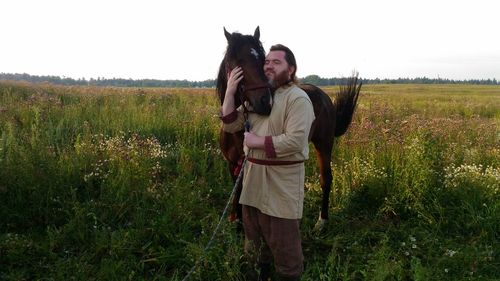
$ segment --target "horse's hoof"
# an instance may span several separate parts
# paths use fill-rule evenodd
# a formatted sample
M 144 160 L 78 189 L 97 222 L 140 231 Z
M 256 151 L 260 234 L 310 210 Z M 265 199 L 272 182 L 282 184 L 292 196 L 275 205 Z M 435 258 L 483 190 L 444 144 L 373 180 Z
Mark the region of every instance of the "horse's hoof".
M 228 218 L 229 222 L 233 223 L 234 222 L 238 219 L 235 213 L 231 213 L 229 217 Z
M 316 232 L 320 232 L 324 229 L 325 223 L 326 225 L 327 220 L 320 217 L 319 217 L 317 222 L 316 223 L 314 227 L 314 231 Z

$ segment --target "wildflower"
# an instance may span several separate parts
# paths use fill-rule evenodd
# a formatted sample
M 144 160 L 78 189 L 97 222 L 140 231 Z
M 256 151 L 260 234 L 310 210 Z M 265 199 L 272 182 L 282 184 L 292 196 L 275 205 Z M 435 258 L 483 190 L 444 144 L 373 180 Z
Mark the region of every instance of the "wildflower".
M 459 251 L 454 251 L 454 250 L 447 249 L 445 253 L 446 256 L 452 257 Z

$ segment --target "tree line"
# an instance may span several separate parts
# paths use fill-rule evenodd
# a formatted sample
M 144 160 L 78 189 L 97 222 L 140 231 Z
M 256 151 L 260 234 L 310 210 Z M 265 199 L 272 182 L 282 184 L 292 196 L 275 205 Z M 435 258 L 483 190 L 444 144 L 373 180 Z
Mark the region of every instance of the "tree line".
M 10 73 L 0 73 L 0 80 L 25 81 L 35 83 L 50 83 L 60 85 L 77 85 L 100 86 L 132 87 L 214 87 L 215 83 L 214 79 L 202 81 L 174 80 L 141 79 L 137 80 L 132 79 L 114 78 L 108 79 L 110 78 L 98 77 L 97 79 L 93 78 L 88 79 L 82 78 L 77 79 L 65 77 L 62 78 L 58 76 L 40 76 L 23 73 L 22 74 L 16 73 L 12 74 Z
M 500 82 L 495 79 L 480 79 L 458 80 L 439 78 L 418 77 L 416 78 L 408 78 L 386 79 L 374 78 L 376 79 L 369 79 L 361 78 L 360 80 L 365 84 L 466 84 L 489 85 L 499 85 Z M 345 85 L 348 78 L 323 78 L 316 75 L 309 75 L 299 80 L 303 83 L 307 83 L 312 84 L 318 86 L 324 86 Z
M 65 77 L 53 76 L 40 76 L 23 73 L 22 74 L 16 73 L 0 73 L 0 80 L 4 80 L 25 81 L 33 83 L 49 83 L 61 85 L 77 85 L 100 86 L 131 87 L 165 87 L 206 88 L 215 87 L 216 82 L 215 79 L 209 79 L 202 81 L 174 80 L 142 79 L 133 79 L 113 78 L 111 79 L 98 77 L 97 79 L 92 78 L 88 79 L 82 78 L 77 79 Z M 378 79 L 380 78 L 371 79 L 361 78 L 360 80 L 365 84 L 467 84 L 490 85 L 499 85 L 500 82 L 495 79 L 481 79 L 457 80 L 438 78 L 416 77 L 418 78 Z M 301 83 L 307 83 L 319 86 L 333 86 L 346 84 L 348 77 L 340 78 L 323 78 L 317 75 L 310 75 L 299 79 Z

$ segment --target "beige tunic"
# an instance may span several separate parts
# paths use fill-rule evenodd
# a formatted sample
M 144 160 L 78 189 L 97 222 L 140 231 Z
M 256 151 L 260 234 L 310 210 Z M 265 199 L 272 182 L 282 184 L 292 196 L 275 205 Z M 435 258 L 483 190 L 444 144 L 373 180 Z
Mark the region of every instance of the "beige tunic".
M 270 116 L 264 116 L 250 113 L 249 118 L 252 132 L 259 136 L 272 136 L 271 155 L 264 150 L 244 148 L 248 157 L 267 160 L 280 161 L 288 161 L 307 160 L 309 152 L 308 143 L 308 138 L 311 125 L 314 120 L 314 113 L 312 104 L 306 93 L 295 84 L 280 87 L 275 93 L 273 106 Z M 303 211 L 304 187 L 305 172 L 303 163 L 288 165 L 263 165 L 247 162 L 243 182 L 243 188 L 240 199 L 240 203 L 258 208 L 262 213 L 277 217 L 291 219 L 301 219 Z M 223 124 L 223 130 L 230 132 L 237 132 L 243 128 L 244 119 L 242 113 L 243 109 L 239 107 L 237 120 L 228 124 Z

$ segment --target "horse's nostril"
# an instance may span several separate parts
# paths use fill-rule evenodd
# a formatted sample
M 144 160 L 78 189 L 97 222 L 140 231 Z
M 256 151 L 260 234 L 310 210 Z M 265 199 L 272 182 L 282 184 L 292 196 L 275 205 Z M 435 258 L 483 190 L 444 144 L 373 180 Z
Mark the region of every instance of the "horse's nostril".
M 264 96 L 260 98 L 261 103 L 262 113 L 264 115 L 269 115 L 271 111 L 272 106 L 271 105 L 271 97 L 269 96 Z
M 269 98 L 267 96 L 263 96 L 262 98 L 261 96 L 261 103 L 264 107 L 265 106 L 269 104 Z

